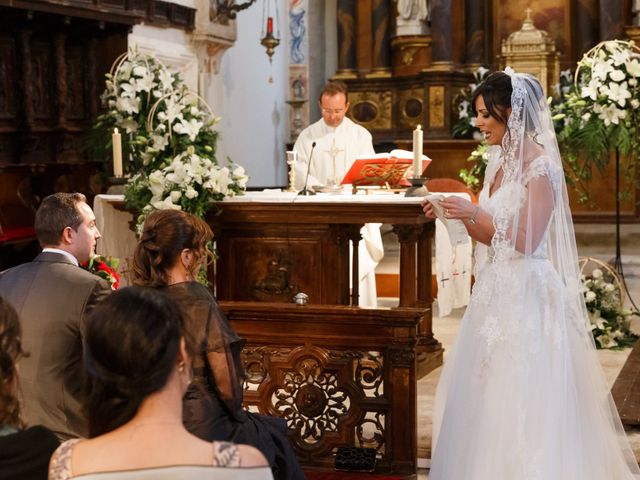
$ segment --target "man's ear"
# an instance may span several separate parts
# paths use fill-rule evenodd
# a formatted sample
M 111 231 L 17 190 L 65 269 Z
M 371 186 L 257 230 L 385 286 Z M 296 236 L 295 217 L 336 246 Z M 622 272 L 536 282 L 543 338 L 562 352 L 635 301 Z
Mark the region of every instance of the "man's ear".
M 347 101 L 345 105 L 345 111 L 346 113 L 349 109 L 350 105 L 351 104 Z
M 72 244 L 74 240 L 76 232 L 73 228 L 69 227 L 65 227 L 62 233 L 61 239 L 61 243 L 64 244 Z

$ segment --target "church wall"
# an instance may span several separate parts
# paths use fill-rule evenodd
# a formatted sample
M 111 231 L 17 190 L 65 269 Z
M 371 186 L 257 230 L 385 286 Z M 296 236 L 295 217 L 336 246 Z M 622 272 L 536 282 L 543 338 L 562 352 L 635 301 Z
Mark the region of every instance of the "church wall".
M 260 43 L 262 15 L 262 2 L 239 13 L 237 17 L 237 41 L 223 55 L 218 73 L 211 74 L 206 94 L 215 114 L 222 118 L 219 124 L 218 159 L 223 160 L 228 156 L 235 162 L 245 167 L 249 176 L 249 186 L 281 186 L 286 184 L 285 144 L 289 141 L 288 106 L 285 102 L 288 88 L 287 56 L 288 34 L 286 24 L 287 0 L 278 0 L 279 17 L 277 23 L 280 30 L 280 45 L 276 47 L 271 66 L 264 48 Z

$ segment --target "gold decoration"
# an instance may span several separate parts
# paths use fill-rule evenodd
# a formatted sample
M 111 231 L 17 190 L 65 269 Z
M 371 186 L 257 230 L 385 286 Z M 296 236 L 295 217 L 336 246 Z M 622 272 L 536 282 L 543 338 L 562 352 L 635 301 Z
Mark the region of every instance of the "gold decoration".
M 417 52 L 418 52 L 422 49 L 429 49 L 431 42 L 431 36 L 419 35 L 411 35 L 409 36 L 397 36 L 391 39 L 391 48 L 399 56 L 401 64 L 405 66 L 412 65 Z
M 349 99 L 350 106 L 349 113 L 350 118 L 368 129 L 387 129 L 391 128 L 392 106 L 392 92 L 388 90 L 384 91 L 360 92 L 349 92 Z M 365 104 L 370 104 L 376 111 L 375 116 L 369 120 L 356 119 L 352 114 L 357 111 L 360 106 Z
M 636 45 L 640 45 L 640 26 L 633 25 L 625 27 L 625 31 L 630 40 L 634 41 Z
M 428 91 L 429 97 L 429 127 L 438 127 L 445 128 L 445 86 L 430 86 Z
M 398 91 L 399 118 L 398 121 L 400 127 L 414 129 L 417 125 L 423 123 L 421 122 L 424 113 L 423 92 L 423 88 L 415 88 L 408 90 L 402 90 Z M 419 103 L 420 107 L 420 114 L 412 117 L 407 114 L 406 109 L 409 101 L 414 101 Z
M 502 41 L 500 67 L 511 66 L 517 73 L 530 73 L 539 79 L 546 94 L 551 86 L 559 82 L 559 54 L 556 50 L 555 41 L 544 31 L 536 28 L 531 17 L 532 9 L 526 8 L 526 17 L 520 30 L 513 33 L 507 39 Z

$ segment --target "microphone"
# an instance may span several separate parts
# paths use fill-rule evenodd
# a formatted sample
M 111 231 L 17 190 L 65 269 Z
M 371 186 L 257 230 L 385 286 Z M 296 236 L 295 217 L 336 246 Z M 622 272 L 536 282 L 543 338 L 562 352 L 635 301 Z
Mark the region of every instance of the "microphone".
M 313 152 L 315 148 L 317 142 L 313 141 L 311 150 L 308 161 L 308 165 L 306 175 L 305 181 L 304 185 L 303 190 L 300 191 L 298 195 L 308 196 L 311 195 L 315 195 L 314 191 L 307 188 L 308 181 Z

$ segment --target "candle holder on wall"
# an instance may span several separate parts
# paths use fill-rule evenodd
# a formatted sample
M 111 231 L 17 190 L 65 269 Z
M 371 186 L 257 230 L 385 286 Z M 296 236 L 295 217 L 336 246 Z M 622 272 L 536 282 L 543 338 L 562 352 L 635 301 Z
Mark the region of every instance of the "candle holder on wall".
M 263 27 L 260 44 L 265 47 L 267 55 L 268 55 L 270 64 L 272 63 L 272 57 L 275 51 L 275 48 L 279 45 L 280 41 L 278 2 L 278 0 L 275 0 L 273 7 L 271 4 L 271 0 L 265 0 L 263 7 L 263 18 L 262 25 Z M 266 32 L 264 29 L 266 25 Z M 274 31 L 274 25 L 275 27 L 275 34 Z

